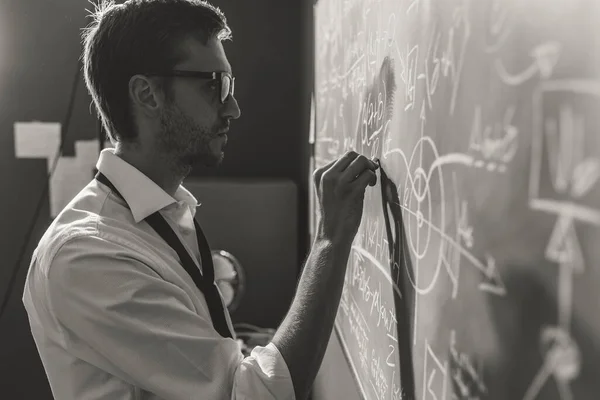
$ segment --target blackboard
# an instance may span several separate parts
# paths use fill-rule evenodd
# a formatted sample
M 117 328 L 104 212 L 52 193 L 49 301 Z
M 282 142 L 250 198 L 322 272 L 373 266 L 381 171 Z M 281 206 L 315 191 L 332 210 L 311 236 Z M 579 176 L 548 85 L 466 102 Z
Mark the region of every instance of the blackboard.
M 563 400 L 600 398 L 600 41 L 600 1 L 592 0 L 319 0 L 315 5 L 315 86 L 314 169 L 352 149 L 369 157 L 380 158 L 379 185 L 367 189 L 363 219 L 352 248 L 335 327 L 362 396 L 367 399 L 396 399 L 451 400 L 456 399 Z

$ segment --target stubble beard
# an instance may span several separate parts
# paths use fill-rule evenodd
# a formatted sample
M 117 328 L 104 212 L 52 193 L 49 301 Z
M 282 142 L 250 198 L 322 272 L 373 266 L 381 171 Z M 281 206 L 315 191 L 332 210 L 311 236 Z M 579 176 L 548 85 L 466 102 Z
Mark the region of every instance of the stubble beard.
M 211 142 L 217 137 L 217 129 L 200 126 L 188 116 L 183 113 L 177 106 L 171 105 L 163 113 L 160 120 L 162 131 L 159 142 L 159 149 L 169 160 L 176 172 L 185 174 L 186 175 L 190 173 L 194 165 L 202 165 L 206 167 L 217 167 L 222 163 L 224 156 L 222 151 L 215 155 L 210 146 Z

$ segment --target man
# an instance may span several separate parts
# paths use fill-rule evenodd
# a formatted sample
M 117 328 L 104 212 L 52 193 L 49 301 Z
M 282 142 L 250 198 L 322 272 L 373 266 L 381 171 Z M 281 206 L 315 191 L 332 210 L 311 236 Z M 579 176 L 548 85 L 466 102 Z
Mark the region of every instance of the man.
M 349 250 L 361 219 L 365 188 L 376 183 L 376 163 L 351 152 L 315 172 L 314 179 L 318 193 L 320 217 L 314 242 L 289 311 L 270 344 L 257 348 L 245 359 L 231 334 L 231 322 L 210 276 L 213 267 L 205 256 L 207 247 L 199 226 L 193 220 L 198 203 L 181 184 L 195 162 L 216 166 L 221 162 L 230 122 L 241 115 L 233 92 L 234 79 L 221 42 L 231 35 L 224 16 L 217 8 L 199 0 L 131 0 L 121 5 L 104 3 L 96 7 L 94 24 L 85 31 L 83 60 L 86 83 L 115 148 L 102 151 L 97 166 L 99 173 L 73 200 L 52 223 L 33 254 L 23 297 L 33 335 L 56 400 L 129 399 L 304 399 L 309 392 L 327 346 L 340 297 Z

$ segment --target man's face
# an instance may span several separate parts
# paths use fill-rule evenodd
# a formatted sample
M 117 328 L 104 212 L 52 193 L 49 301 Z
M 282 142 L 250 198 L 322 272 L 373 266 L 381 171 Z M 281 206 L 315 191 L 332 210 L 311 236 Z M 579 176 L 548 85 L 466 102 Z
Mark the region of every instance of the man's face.
M 200 163 L 206 166 L 217 166 L 223 160 L 230 120 L 240 117 L 240 109 L 233 95 L 223 105 L 220 101 L 220 82 L 207 79 L 175 77 L 172 81 L 170 95 L 161 112 L 159 120 L 161 129 L 157 142 L 159 150 L 183 165 L 190 166 Z M 188 56 L 187 60 L 174 67 L 178 70 L 210 72 L 217 71 L 226 71 L 232 73 L 220 40 L 211 40 L 205 45 L 194 39 L 190 39 L 185 46 Z

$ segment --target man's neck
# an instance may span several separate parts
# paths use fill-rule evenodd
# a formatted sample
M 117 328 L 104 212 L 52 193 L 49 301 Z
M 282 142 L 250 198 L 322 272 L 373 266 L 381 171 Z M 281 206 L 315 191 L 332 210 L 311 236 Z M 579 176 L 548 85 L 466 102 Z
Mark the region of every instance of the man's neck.
M 138 147 L 123 145 L 117 145 L 115 152 L 116 155 L 137 169 L 153 181 L 172 197 L 185 178 L 189 174 L 189 170 L 180 166 L 175 165 L 175 163 L 166 156 L 157 154 L 150 154 L 143 151 Z

